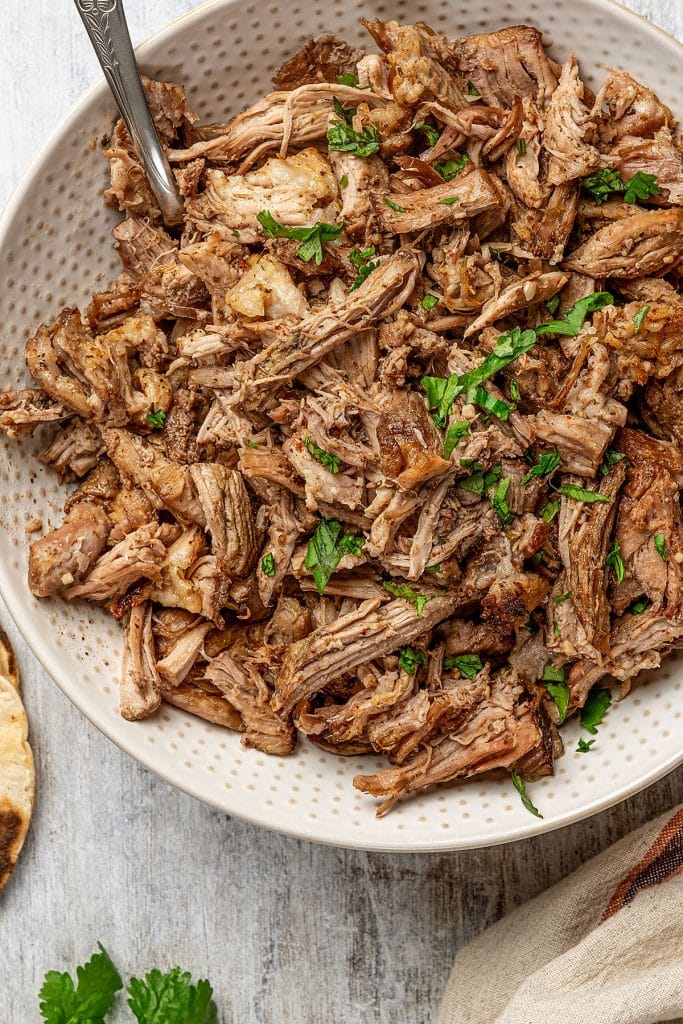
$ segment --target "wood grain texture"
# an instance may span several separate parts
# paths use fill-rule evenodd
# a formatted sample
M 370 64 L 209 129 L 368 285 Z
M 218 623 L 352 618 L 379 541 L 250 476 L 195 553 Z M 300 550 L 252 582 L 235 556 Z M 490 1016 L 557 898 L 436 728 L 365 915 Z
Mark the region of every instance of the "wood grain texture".
M 37 804 L 32 830 L 16 875 L 0 899 L 0 1023 L 33 1024 L 37 1018 L 36 992 L 47 968 L 70 969 L 103 941 L 124 974 L 177 963 L 213 980 L 225 1022 L 244 1024 L 426 1024 L 431 1021 L 456 950 L 503 913 L 558 880 L 621 835 L 683 799 L 683 772 L 679 771 L 638 796 L 590 820 L 552 834 L 505 847 L 450 855 L 369 855 L 314 846 L 261 831 L 205 807 L 166 785 L 125 756 L 82 718 L 34 661 L 2 608 L 0 614 L 19 655 L 37 765 Z M 37 147 L 99 73 L 72 3 L 36 0 L 29 7 L 20 0 L 6 0 L 0 7 L 2 133 L 5 143 L 0 154 L 0 205 L 4 201 Z M 136 42 L 194 6 L 193 0 L 128 0 L 131 33 Z M 630 0 L 629 6 L 683 38 L 683 4 L 678 0 Z M 130 1019 L 121 1008 L 116 1020 Z

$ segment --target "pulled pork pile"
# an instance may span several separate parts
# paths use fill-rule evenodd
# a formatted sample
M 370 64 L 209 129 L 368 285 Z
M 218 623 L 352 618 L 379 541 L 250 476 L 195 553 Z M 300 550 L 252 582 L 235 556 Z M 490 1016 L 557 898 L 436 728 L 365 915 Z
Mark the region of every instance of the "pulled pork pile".
M 180 86 L 146 80 L 150 106 L 186 203 L 183 227 L 168 233 L 122 122 L 116 125 L 106 153 L 112 167 L 106 202 L 126 214 L 112 234 L 124 269 L 109 291 L 95 293 L 85 315 L 69 307 L 28 340 L 25 357 L 36 387 L 0 394 L 0 423 L 11 436 L 51 423 L 57 429 L 41 459 L 66 481 L 77 481 L 61 525 L 30 545 L 29 582 L 34 595 L 104 603 L 126 626 L 120 713 L 132 720 L 152 715 L 163 701 L 243 733 L 245 744 L 279 756 L 293 752 L 297 733 L 338 754 L 384 753 L 391 766 L 354 782 L 388 808 L 402 795 L 497 768 L 510 770 L 517 786 L 551 772 L 562 746 L 557 726 L 584 705 L 599 681 L 628 683 L 683 642 L 683 542 L 679 498 L 683 477 L 683 300 L 683 149 L 670 110 L 625 71 L 611 70 L 597 96 L 583 84 L 573 55 L 561 66 L 547 56 L 537 29 L 521 26 L 450 41 L 421 24 L 365 23 L 381 54 L 363 53 L 328 35 L 310 41 L 277 72 L 274 91 L 226 124 L 198 125 Z

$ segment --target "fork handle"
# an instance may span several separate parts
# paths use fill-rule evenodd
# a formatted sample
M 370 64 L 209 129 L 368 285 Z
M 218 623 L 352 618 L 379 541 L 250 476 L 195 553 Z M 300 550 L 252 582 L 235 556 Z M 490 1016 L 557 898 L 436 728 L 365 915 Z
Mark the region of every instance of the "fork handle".
M 142 85 L 121 0 L 74 0 L 107 81 L 114 95 L 122 117 L 140 158 L 165 223 L 170 226 L 182 223 L 184 208 L 169 163 L 158 136 Z

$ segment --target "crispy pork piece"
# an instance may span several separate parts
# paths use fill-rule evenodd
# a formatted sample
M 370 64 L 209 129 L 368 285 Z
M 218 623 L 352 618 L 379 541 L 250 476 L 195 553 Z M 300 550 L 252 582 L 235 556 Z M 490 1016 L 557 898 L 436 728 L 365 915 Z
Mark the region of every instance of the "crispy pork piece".
M 120 714 L 129 721 L 135 721 L 148 717 L 156 711 L 161 703 L 152 622 L 153 609 L 151 603 L 147 602 L 132 607 L 126 633 L 120 681 Z
M 344 41 L 331 34 L 322 34 L 306 41 L 299 50 L 280 67 L 273 77 L 273 84 L 277 90 L 294 89 L 305 84 L 320 82 L 338 83 L 338 79 L 346 73 L 355 73 L 357 64 L 364 56 L 363 51 L 351 47 Z
M 619 389 L 623 392 L 623 382 L 628 381 L 640 385 L 646 384 L 650 377 L 667 378 L 683 364 L 683 306 L 680 302 L 666 303 L 653 301 L 644 307 L 641 301 L 637 300 L 622 307 L 609 306 L 595 314 L 593 323 L 599 341 L 614 353 Z
M 382 239 L 382 221 L 380 204 L 383 197 L 390 192 L 389 174 L 386 164 L 377 156 L 371 156 L 366 159 L 358 159 L 352 154 L 341 152 L 330 153 L 330 160 L 340 182 L 346 181 L 341 191 L 342 206 L 339 214 L 350 237 L 366 245 L 378 245 Z
M 510 227 L 512 239 L 534 255 L 547 260 L 550 264 L 555 265 L 561 262 L 574 225 L 579 196 L 579 191 L 575 183 L 569 182 L 553 188 L 546 203 L 539 209 L 533 208 L 520 201 L 513 201 Z
M 194 665 L 203 647 L 207 635 L 214 627 L 212 622 L 199 618 L 190 618 L 189 624 L 175 637 L 161 659 L 156 662 L 156 669 L 158 676 L 171 686 L 179 686 L 185 679 Z
M 377 430 L 381 469 L 385 476 L 406 490 L 413 490 L 429 480 L 450 470 L 450 462 L 442 457 L 443 445 L 440 437 L 429 415 L 424 401 L 416 392 L 407 395 L 396 392 L 389 400 L 379 419 Z
M 510 284 L 497 296 L 490 299 L 483 305 L 480 315 L 471 322 L 464 333 L 464 337 L 469 337 L 476 333 L 519 310 L 530 308 L 549 299 L 562 289 L 567 282 L 569 276 L 559 271 L 546 272 L 535 272 Z
M 644 421 L 655 436 L 675 443 L 679 449 L 683 449 L 683 368 L 675 371 L 668 377 L 663 380 L 651 380 L 641 392 L 639 406 Z
M 104 510 L 96 504 L 85 501 L 71 507 L 62 525 L 31 544 L 29 554 L 28 580 L 31 591 L 38 597 L 48 597 L 82 579 L 88 574 L 106 546 L 110 528 L 110 522 Z
M 626 137 L 650 137 L 663 128 L 670 128 L 675 122 L 671 112 L 650 89 L 640 83 L 626 71 L 610 68 L 609 73 L 596 97 L 595 110 L 603 111 L 601 133 L 608 140 L 617 140 Z
M 177 686 L 169 685 L 162 680 L 159 687 L 162 696 L 165 701 L 187 712 L 210 722 L 235 731 L 243 731 L 242 718 L 238 710 L 231 705 L 227 699 L 214 688 L 209 689 L 201 685 L 198 680 L 186 681 Z
M 604 227 L 575 250 L 564 262 L 563 267 L 597 278 L 610 277 L 620 279 L 636 278 L 673 268 L 683 256 L 683 210 L 674 208 L 660 211 L 645 211 Z
M 639 138 L 627 137 L 620 140 L 605 156 L 610 165 L 618 170 L 625 181 L 629 181 L 638 174 L 647 174 L 654 175 L 660 192 L 649 196 L 648 202 L 657 204 L 664 203 L 679 206 L 683 205 L 683 152 L 669 131 L 661 129 L 654 138 Z
M 475 86 L 485 103 L 494 106 L 511 107 L 516 97 L 531 96 L 541 106 L 545 105 L 557 87 L 559 68 L 547 56 L 543 47 L 541 31 L 533 27 L 521 25 L 507 28 L 492 33 L 467 36 L 451 43 L 451 59 L 453 67 Z
M 361 18 L 363 24 L 382 51 L 389 70 L 388 77 L 390 89 L 399 106 L 413 106 L 428 100 L 437 100 L 449 110 L 457 111 L 463 109 L 468 102 L 465 78 L 450 72 L 451 60 L 447 41 L 422 23 L 404 26 L 394 21 L 383 22 Z
M 270 704 L 271 690 L 259 671 L 246 659 L 240 662 L 227 649 L 211 661 L 204 675 L 229 701 L 240 713 L 244 726 L 242 741 L 245 746 L 253 747 L 266 753 L 282 756 L 292 753 L 295 743 L 295 731 L 293 725 L 284 721 L 275 713 Z
M 101 411 L 101 404 L 97 397 L 90 394 L 85 385 L 65 365 L 69 353 L 84 344 L 87 338 L 87 332 L 76 309 L 67 308 L 49 325 L 41 325 L 34 336 L 25 345 L 25 357 L 29 372 L 45 393 L 62 406 L 86 419 Z

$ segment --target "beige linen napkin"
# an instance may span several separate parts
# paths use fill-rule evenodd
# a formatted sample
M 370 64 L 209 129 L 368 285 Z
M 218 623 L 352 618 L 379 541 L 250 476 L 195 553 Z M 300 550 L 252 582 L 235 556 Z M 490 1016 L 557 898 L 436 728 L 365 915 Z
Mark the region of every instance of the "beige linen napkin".
M 683 805 L 629 835 L 546 892 L 516 910 L 484 932 L 459 954 L 449 979 L 438 1016 L 438 1024 L 656 1024 L 683 1019 Z

